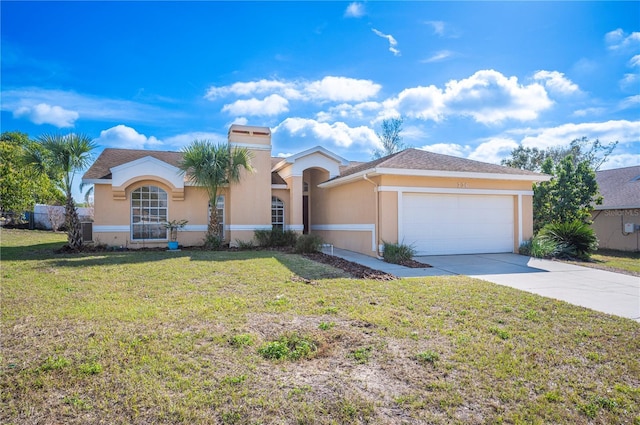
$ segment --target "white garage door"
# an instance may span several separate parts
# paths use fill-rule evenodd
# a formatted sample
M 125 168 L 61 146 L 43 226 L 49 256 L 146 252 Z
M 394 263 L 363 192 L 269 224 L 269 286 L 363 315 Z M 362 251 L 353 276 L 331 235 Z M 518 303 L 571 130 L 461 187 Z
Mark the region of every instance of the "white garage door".
M 418 194 L 404 193 L 402 197 L 402 207 L 400 237 L 402 242 L 413 245 L 419 255 L 438 255 L 512 252 L 514 245 L 514 220 L 513 197 L 509 196 L 479 195 L 460 195 Z

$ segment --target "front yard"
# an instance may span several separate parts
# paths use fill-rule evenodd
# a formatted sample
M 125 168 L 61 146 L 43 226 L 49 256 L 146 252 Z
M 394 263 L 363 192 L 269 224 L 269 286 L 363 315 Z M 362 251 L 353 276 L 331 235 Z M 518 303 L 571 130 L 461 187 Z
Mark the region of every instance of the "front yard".
M 198 251 L 105 252 L 70 255 L 53 253 L 66 240 L 63 234 L 2 230 L 2 282 L 0 422 L 6 424 L 86 423 L 295 424 L 371 423 L 376 424 L 476 424 L 493 423 L 640 424 L 640 323 L 462 276 L 386 281 L 351 279 L 341 271 L 293 254 L 265 251 L 218 252 Z

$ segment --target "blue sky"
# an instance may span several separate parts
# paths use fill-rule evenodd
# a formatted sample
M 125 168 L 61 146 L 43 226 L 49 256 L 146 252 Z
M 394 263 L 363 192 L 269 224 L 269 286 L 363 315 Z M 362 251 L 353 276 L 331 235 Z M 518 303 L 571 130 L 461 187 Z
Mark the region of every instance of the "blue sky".
M 34 138 L 44 133 L 83 132 L 94 138 L 99 147 L 178 150 L 196 138 L 223 141 L 232 122 L 272 128 L 273 155 L 287 155 L 320 145 L 350 160 L 368 160 L 378 143 L 376 135 L 383 118 L 400 115 L 404 118 L 403 140 L 407 145 L 447 154 L 497 163 L 519 145 L 545 147 L 566 144 L 578 137 L 620 142 L 604 169 L 640 164 L 640 2 L 151 2 L 1 2 L 1 131 L 24 131 Z

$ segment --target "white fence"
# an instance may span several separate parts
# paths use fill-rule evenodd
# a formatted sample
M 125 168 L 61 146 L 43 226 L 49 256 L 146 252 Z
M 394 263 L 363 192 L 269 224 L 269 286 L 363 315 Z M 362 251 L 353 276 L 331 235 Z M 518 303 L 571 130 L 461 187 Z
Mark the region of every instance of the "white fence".
M 34 210 L 34 222 L 35 228 L 50 230 L 52 229 L 52 222 L 58 225 L 58 227 L 64 224 L 65 214 L 65 210 L 64 206 L 53 206 L 38 204 L 36 204 Z M 77 208 L 78 214 L 81 222 L 89 221 L 93 221 L 93 207 L 80 207 L 82 208 Z

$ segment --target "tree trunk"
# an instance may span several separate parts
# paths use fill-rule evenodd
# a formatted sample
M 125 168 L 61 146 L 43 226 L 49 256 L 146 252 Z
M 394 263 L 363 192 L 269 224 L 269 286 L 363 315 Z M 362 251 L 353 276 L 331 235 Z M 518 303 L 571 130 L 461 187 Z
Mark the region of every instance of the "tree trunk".
M 83 245 L 81 224 L 72 196 L 67 196 L 65 211 L 68 240 L 68 244 L 69 248 L 75 251 L 79 251 L 82 250 Z

